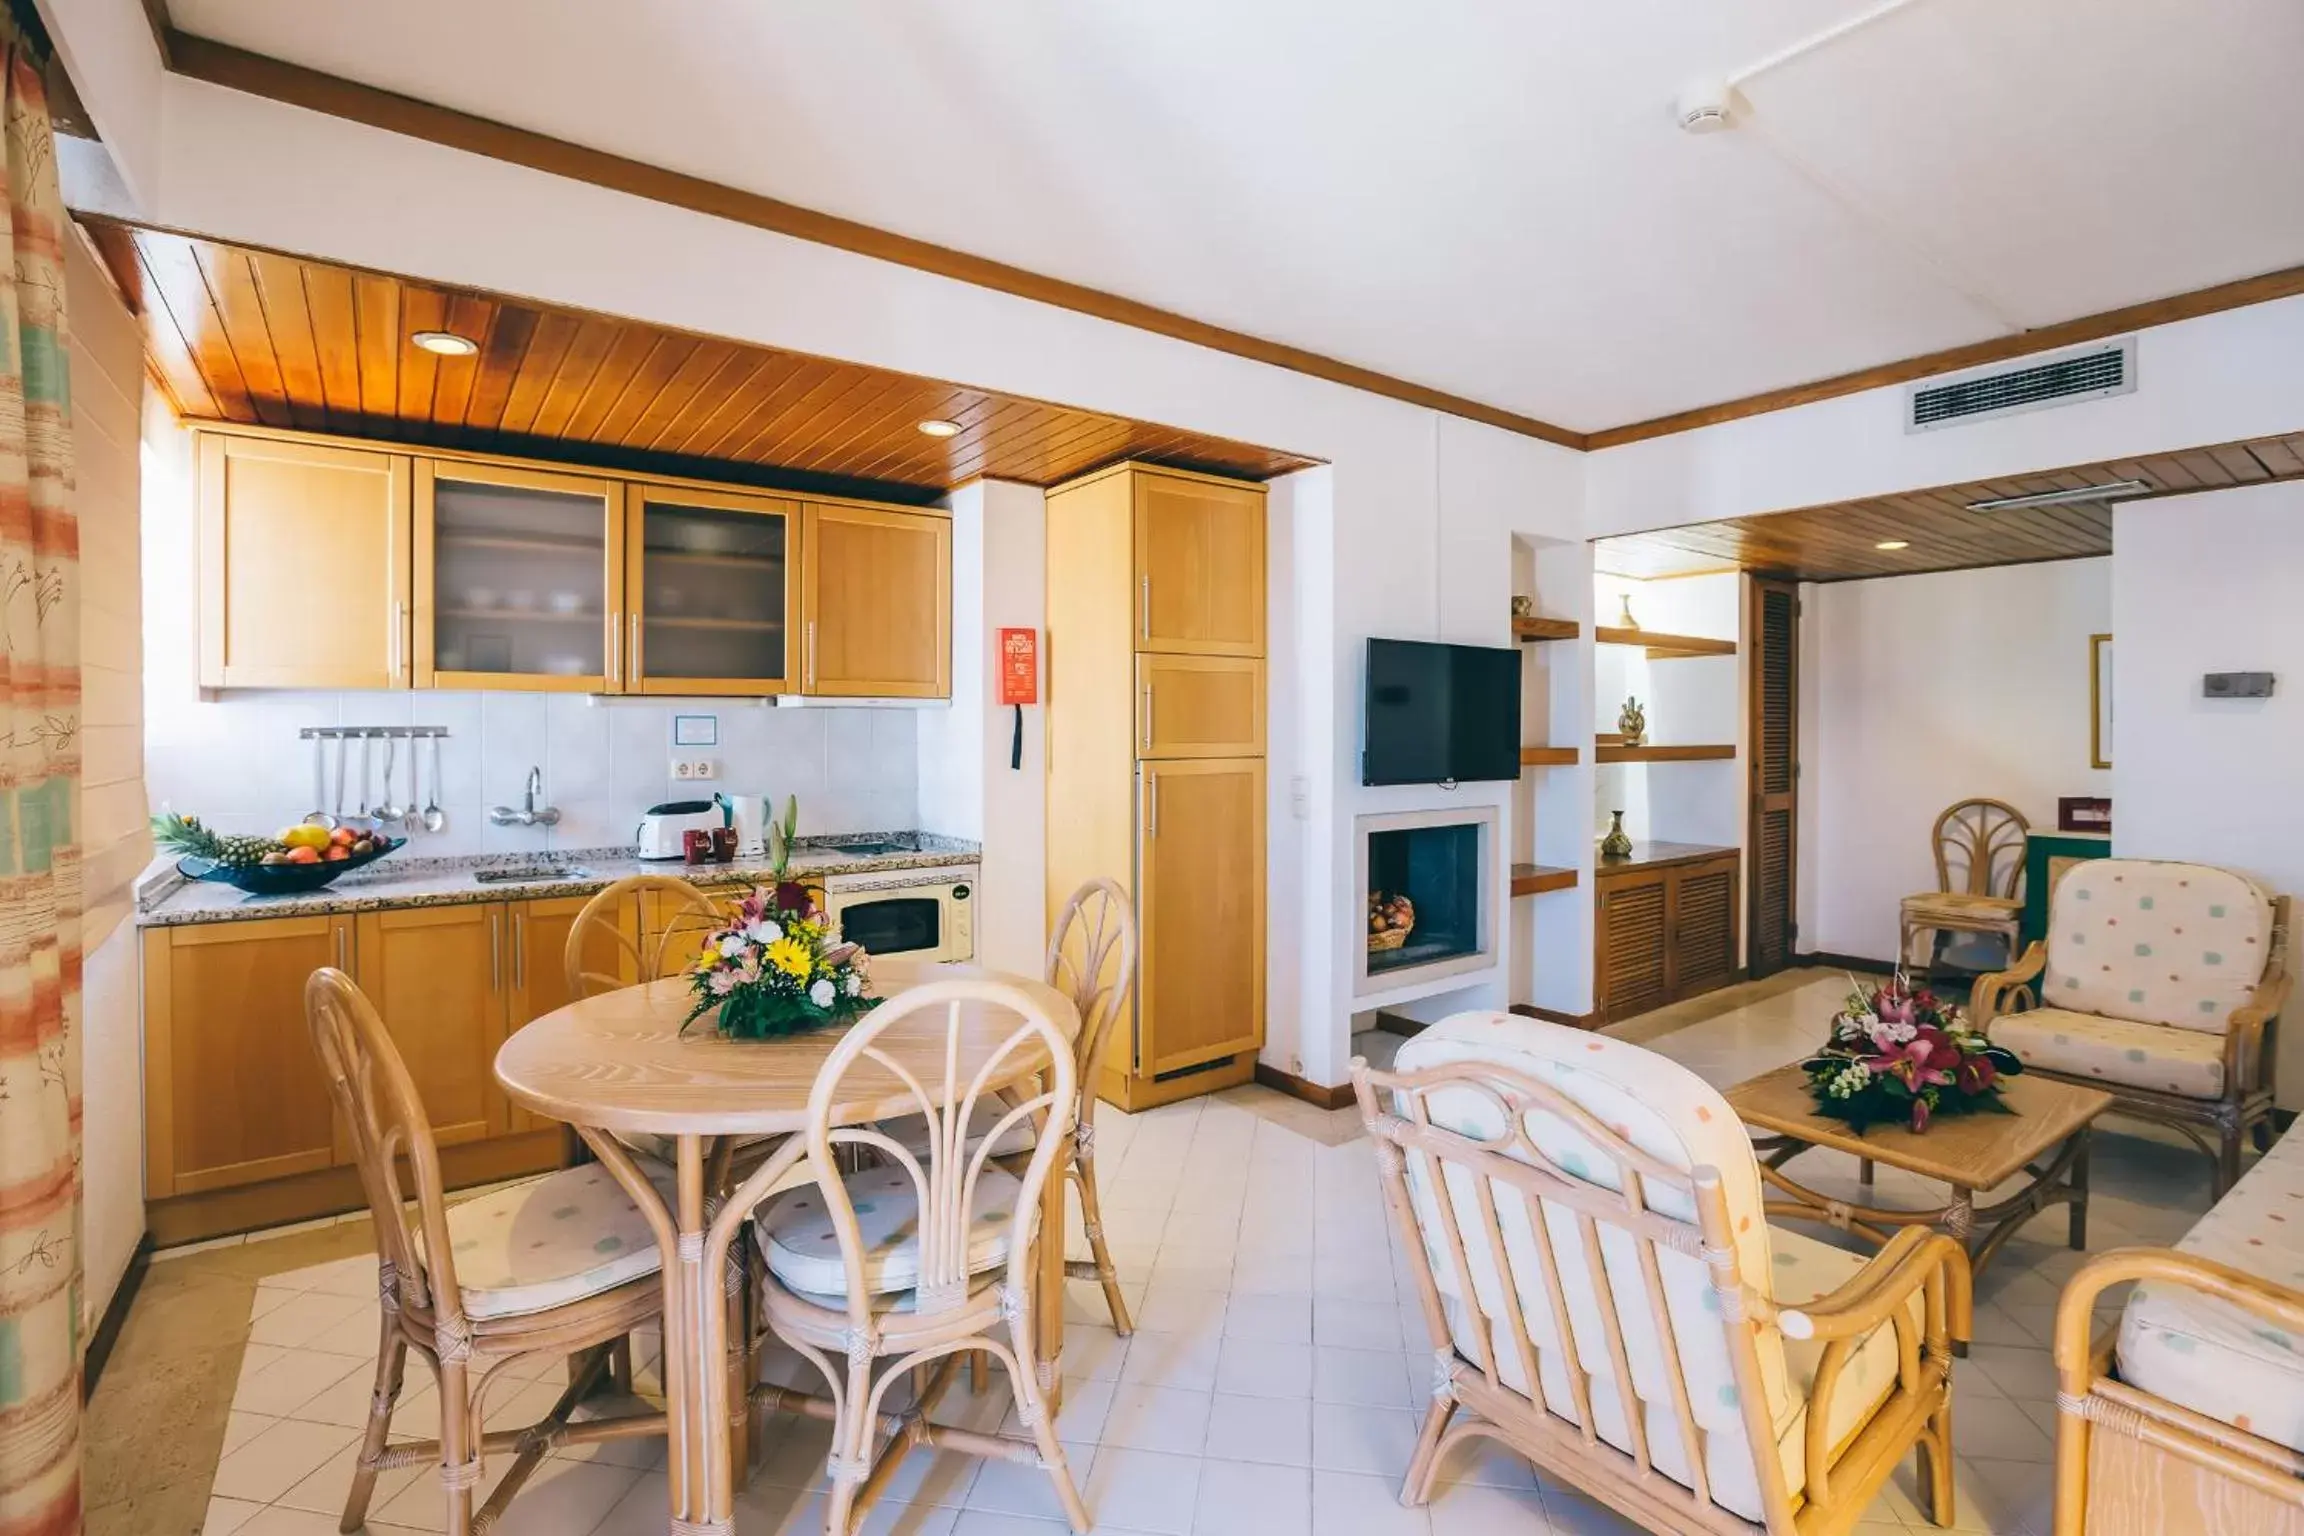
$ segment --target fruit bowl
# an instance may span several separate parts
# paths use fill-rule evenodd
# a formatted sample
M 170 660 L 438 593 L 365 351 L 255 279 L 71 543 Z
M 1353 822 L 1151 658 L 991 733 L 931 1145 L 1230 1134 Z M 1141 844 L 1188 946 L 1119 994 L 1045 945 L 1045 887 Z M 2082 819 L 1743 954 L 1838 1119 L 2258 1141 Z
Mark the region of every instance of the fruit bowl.
M 371 852 L 330 862 L 259 864 L 235 869 L 191 854 L 179 859 L 177 869 L 188 878 L 224 882 L 255 895 L 275 895 L 305 893 L 323 888 L 345 873 L 370 865 L 405 845 L 406 838 L 386 839 Z

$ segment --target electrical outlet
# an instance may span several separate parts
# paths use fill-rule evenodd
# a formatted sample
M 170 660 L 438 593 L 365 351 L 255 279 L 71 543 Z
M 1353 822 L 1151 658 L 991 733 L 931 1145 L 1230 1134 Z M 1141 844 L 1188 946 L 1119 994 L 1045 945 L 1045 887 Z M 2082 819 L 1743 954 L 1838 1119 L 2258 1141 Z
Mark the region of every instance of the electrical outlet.
M 676 781 L 707 781 L 717 778 L 717 760 L 707 757 L 695 758 L 674 758 L 671 764 L 671 774 Z

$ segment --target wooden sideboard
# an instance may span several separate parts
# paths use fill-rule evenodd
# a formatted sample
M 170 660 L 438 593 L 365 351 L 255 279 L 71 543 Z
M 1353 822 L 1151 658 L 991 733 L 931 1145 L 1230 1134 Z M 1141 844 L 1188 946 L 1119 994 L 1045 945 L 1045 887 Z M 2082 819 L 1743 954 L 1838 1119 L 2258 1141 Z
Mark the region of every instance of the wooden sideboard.
M 1647 841 L 1622 858 L 1601 857 L 1596 864 L 1594 1024 L 1610 1023 L 1724 986 L 1737 979 L 1741 956 L 1739 923 L 1741 856 L 1735 848 Z

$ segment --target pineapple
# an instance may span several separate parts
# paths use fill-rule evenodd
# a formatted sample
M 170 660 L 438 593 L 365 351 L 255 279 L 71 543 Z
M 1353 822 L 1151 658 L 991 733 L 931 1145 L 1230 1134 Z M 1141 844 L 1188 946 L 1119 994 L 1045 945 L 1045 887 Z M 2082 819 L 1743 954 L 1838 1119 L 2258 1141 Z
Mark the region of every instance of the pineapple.
M 240 835 L 218 835 L 204 826 L 197 817 L 165 813 L 152 819 L 152 828 L 156 842 L 162 849 L 179 854 L 202 858 L 229 869 L 246 869 L 260 864 L 266 855 L 283 851 L 284 845 L 271 838 Z

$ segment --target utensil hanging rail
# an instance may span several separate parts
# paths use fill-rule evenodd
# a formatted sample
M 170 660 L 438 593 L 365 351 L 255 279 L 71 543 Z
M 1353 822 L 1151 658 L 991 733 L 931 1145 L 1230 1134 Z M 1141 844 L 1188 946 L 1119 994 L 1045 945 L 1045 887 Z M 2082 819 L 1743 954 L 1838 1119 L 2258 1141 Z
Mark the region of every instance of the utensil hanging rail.
M 427 739 L 443 739 L 450 735 L 449 727 L 441 726 L 341 726 L 337 727 L 304 727 L 299 729 L 299 740 L 389 739 L 398 740 Z

